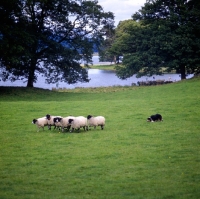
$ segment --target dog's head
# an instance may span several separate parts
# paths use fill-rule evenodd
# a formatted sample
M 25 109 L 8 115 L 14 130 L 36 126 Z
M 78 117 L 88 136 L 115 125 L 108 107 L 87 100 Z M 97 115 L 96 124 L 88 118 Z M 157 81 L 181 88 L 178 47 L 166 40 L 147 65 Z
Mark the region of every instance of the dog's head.
M 149 116 L 147 119 L 147 122 L 151 122 L 152 120 L 151 116 L 150 118 Z

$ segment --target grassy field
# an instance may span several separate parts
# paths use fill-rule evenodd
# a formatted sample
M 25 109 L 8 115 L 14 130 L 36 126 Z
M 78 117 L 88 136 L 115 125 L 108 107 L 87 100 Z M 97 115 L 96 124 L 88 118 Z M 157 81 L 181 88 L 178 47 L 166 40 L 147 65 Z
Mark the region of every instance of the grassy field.
M 90 65 L 90 68 L 93 69 L 107 70 L 115 70 L 115 64 L 110 64 L 108 65 Z
M 192 79 L 167 85 L 146 87 L 116 87 L 93 89 L 75 89 L 58 92 L 33 88 L 10 88 L 0 87 L 0 111 L 1 115 L 0 132 L 0 199 L 7 199 L 86 199 L 169 199 L 196 199 L 200 198 L 200 79 Z M 106 116 L 106 125 L 103 131 L 98 128 L 96 130 L 92 129 L 87 132 L 73 133 L 62 133 L 57 130 L 46 130 L 37 132 L 36 126 L 31 123 L 33 118 L 44 116 L 48 114 L 65 116 L 72 115 L 76 116 L 81 115 L 85 116 L 89 114 Z M 146 117 L 156 113 L 162 114 L 164 121 L 151 123 L 146 122 Z

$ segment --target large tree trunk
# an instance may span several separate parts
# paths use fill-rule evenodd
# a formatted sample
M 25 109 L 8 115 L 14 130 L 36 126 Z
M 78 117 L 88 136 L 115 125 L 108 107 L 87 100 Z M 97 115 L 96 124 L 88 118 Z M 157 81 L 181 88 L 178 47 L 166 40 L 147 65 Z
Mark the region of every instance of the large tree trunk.
M 186 70 L 185 65 L 181 65 L 180 68 L 181 76 L 181 80 L 186 79 Z
M 27 87 L 33 87 L 34 80 L 35 76 L 34 77 L 35 73 L 36 62 L 33 58 L 31 61 L 31 63 L 29 73 L 27 85 Z

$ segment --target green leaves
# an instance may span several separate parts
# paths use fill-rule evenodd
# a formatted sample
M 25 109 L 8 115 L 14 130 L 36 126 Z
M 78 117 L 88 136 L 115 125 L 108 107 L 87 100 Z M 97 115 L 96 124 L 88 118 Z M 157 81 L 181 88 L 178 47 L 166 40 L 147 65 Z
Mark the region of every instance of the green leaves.
M 200 4 L 196 1 L 170 1 L 172 0 L 164 1 L 159 0 L 155 1 L 148 1 L 143 8 L 132 16 L 133 20 L 123 21 L 117 28 L 114 42 L 110 49 L 114 53 L 120 53 L 124 57 L 123 61 L 124 67 L 116 67 L 118 76 L 121 78 L 127 78 L 135 74 L 138 76 L 160 74 L 162 73 L 163 67 L 168 71 L 177 70 L 181 75 L 182 79 L 185 79 L 187 73 L 199 73 L 200 69 L 200 20 L 199 22 L 200 14 Z
M 39 1 L 26 0 L 22 1 L 18 0 L 12 0 L 12 3 L 16 5 L 10 7 L 9 3 L 5 1 L 1 1 L 0 6 L 0 23 L 0 50 L 1 66 L 3 70 L 7 71 L 7 75 L 3 77 L 4 80 L 11 78 L 23 78 L 28 81 L 27 86 L 33 87 L 33 82 L 37 80 L 37 73 L 41 73 L 46 77 L 46 81 L 49 82 L 63 81 L 67 83 L 74 83 L 78 81 L 89 81 L 86 69 L 83 69 L 80 65 L 80 61 L 83 60 L 87 63 L 91 62 L 92 55 L 94 46 L 100 43 L 104 34 L 102 30 L 105 26 L 113 26 L 113 21 L 114 15 L 110 12 L 104 12 L 102 8 L 96 0 L 86 1 L 47 0 Z M 8 65 L 11 70 L 7 70 L 7 66 Z M 39 64 L 43 62 L 43 66 Z

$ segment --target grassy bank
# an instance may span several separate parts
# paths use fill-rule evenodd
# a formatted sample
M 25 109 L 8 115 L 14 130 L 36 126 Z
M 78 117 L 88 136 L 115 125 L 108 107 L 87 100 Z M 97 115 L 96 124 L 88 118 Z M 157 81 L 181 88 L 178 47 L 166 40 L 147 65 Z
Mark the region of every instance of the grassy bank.
M 10 88 L 0 87 L 0 105 L 1 119 L 0 138 L 1 142 L 0 149 L 0 198 L 25 199 L 55 198 L 78 199 L 86 198 L 99 199 L 129 199 L 182 198 L 195 199 L 200 198 L 200 127 L 199 123 L 200 113 L 200 79 L 193 79 L 161 86 L 143 87 L 120 87 L 88 89 L 73 89 L 66 92 L 57 92 L 33 88 Z M 72 115 L 81 115 L 85 116 L 89 114 L 106 116 L 106 126 L 102 132 L 100 128 L 92 129 L 87 132 L 73 133 L 62 133 L 56 130 L 47 130 L 36 132 L 36 127 L 31 123 L 32 119 L 48 114 L 65 116 Z M 146 118 L 155 112 L 163 115 L 164 122 L 147 123 Z
M 113 63 L 107 64 L 101 64 L 97 65 L 99 64 L 90 65 L 90 68 L 93 69 L 108 70 L 116 71 L 115 67 L 119 64 L 116 65 L 116 64 L 112 62 Z M 176 72 L 177 71 L 173 70 L 170 72 L 166 72 L 166 68 L 163 67 L 162 69 L 162 73 L 165 74 L 170 74 L 168 73 L 172 74 L 176 74 Z
M 111 70 L 115 71 L 115 64 L 111 64 L 109 65 L 94 65 L 90 66 L 91 69 L 95 69 L 106 70 Z

